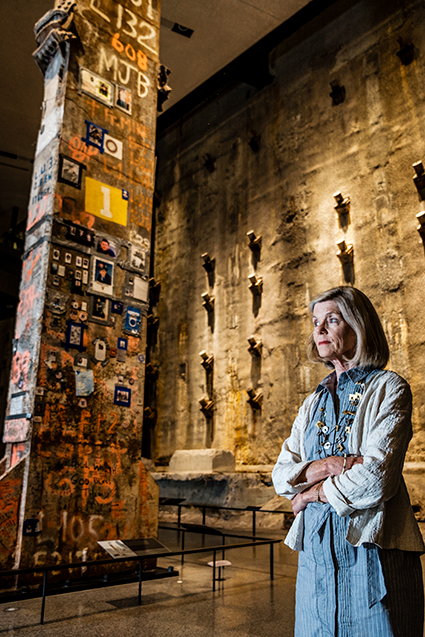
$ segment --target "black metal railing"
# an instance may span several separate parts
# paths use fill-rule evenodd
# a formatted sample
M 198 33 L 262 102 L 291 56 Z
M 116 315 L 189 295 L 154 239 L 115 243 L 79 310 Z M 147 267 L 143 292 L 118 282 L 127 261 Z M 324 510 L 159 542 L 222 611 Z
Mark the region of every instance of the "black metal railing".
M 138 606 L 142 604 L 142 581 L 152 579 L 148 576 L 143 577 L 143 562 L 147 557 L 152 558 L 182 556 L 182 563 L 186 555 L 209 552 L 213 552 L 213 583 L 212 590 L 216 591 L 216 572 L 217 552 L 226 550 L 264 545 L 270 545 L 270 579 L 274 580 L 274 559 L 273 552 L 274 544 L 280 543 L 282 539 L 254 538 L 225 533 L 206 527 L 202 530 L 203 534 L 222 535 L 222 545 L 205 546 L 198 548 L 182 549 L 165 553 L 163 551 L 149 552 L 149 555 L 70 563 L 14 569 L 0 572 L 0 578 L 17 576 L 27 574 L 42 573 L 43 579 L 41 590 L 41 609 L 40 624 L 44 624 L 45 607 L 47 594 L 48 572 L 55 571 L 77 569 L 88 569 L 92 566 L 96 567 L 115 564 L 122 562 L 139 562 L 138 591 Z M 225 544 L 226 537 L 243 538 L 245 542 L 230 544 Z M 182 527 L 178 528 L 176 524 L 175 530 L 183 532 L 201 532 Z M 169 529 L 171 527 L 159 527 Z
M 206 513 L 207 509 L 211 510 L 215 510 L 247 512 L 252 514 L 252 536 L 256 538 L 256 529 L 257 513 L 267 513 L 283 515 L 283 520 L 287 517 L 291 519 L 293 518 L 293 513 L 289 511 L 263 509 L 259 506 L 235 507 L 198 503 L 192 503 L 188 502 L 184 499 L 172 498 L 164 498 L 159 499 L 160 506 L 173 506 L 177 507 L 177 524 L 181 526 L 181 508 L 197 508 L 202 510 L 202 524 L 205 525 L 206 519 Z

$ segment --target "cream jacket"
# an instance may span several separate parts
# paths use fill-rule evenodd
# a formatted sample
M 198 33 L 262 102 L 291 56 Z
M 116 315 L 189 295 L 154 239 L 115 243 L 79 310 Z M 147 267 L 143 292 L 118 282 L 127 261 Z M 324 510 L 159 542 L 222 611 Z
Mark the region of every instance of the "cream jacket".
M 412 433 L 411 419 L 412 401 L 410 388 L 406 381 L 393 372 L 382 370 L 367 379 L 364 392 L 356 413 L 349 439 L 349 453 L 363 456 L 365 463 L 356 465 L 342 475 L 327 478 L 324 483 L 324 492 L 329 502 L 339 516 L 350 516 L 346 540 L 354 546 L 373 542 L 382 548 L 424 552 L 425 548 L 410 502 L 402 472 L 405 455 Z M 290 499 L 307 487 L 306 483 L 296 484 L 298 476 L 309 463 L 304 447 L 304 435 L 309 424 L 311 411 L 320 394 L 316 393 L 308 396 L 301 407 L 293 425 L 290 436 L 283 444 L 281 452 L 272 473 L 273 484 L 277 493 Z M 302 550 L 304 533 L 304 510 L 296 516 L 285 542 L 293 550 Z

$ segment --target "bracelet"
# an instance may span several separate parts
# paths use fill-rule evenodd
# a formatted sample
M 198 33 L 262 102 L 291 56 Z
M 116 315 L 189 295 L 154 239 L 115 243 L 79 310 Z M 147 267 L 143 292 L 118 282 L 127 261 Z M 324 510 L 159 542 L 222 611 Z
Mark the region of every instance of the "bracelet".
M 342 471 L 341 475 L 343 475 L 344 474 L 346 470 L 347 458 L 347 454 L 344 454 L 344 458 Z
M 315 491 L 315 502 L 323 504 L 320 499 L 320 493 L 321 483 L 320 483 L 316 486 Z

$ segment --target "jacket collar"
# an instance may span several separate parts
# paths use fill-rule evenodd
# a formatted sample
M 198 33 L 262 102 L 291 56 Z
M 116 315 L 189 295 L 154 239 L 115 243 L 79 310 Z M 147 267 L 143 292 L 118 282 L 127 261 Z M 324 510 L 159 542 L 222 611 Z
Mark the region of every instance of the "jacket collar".
M 363 366 L 365 367 L 360 366 L 350 369 L 342 373 L 340 377 L 341 378 L 346 374 L 350 380 L 356 383 L 361 382 L 366 379 L 369 374 L 376 369 L 372 366 Z M 317 393 L 324 389 L 329 389 L 335 386 L 336 378 L 336 372 L 332 371 L 328 376 L 324 378 L 318 386 L 315 393 Z

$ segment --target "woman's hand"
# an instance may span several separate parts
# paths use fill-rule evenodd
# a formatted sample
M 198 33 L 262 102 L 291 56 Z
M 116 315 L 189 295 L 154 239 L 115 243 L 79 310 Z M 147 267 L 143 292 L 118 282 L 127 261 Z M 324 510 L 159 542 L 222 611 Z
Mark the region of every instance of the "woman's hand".
M 340 475 L 344 472 L 350 469 L 356 464 L 363 464 L 363 457 L 359 456 L 346 456 L 346 459 L 342 456 L 330 456 L 325 459 L 328 473 L 327 477 L 331 477 L 335 476 Z M 308 474 L 308 468 L 307 471 Z
M 308 502 L 304 500 L 304 495 L 305 497 L 306 492 L 300 492 L 292 499 L 291 503 L 294 515 L 296 516 L 299 512 L 305 509 L 308 503 Z
M 323 503 L 328 502 L 323 489 L 323 483 L 326 478 L 340 475 L 357 464 L 363 464 L 363 457 L 359 456 L 329 456 L 327 458 L 311 462 L 299 477 L 298 482 L 306 482 L 312 486 L 297 494 L 291 501 L 293 511 L 295 516 L 301 511 L 305 509 L 309 503 L 317 501 L 316 492 L 319 484 L 318 500 Z
M 305 509 L 309 503 L 319 501 L 323 503 L 327 503 L 328 501 L 324 493 L 323 488 L 323 481 L 320 481 L 294 497 L 291 502 L 294 515 L 296 516 L 299 512 Z
M 350 469 L 356 464 L 363 464 L 363 457 L 359 456 L 348 456 L 345 458 L 342 456 L 328 456 L 326 458 L 311 462 L 298 477 L 297 483 L 315 484 L 329 477 L 337 476 Z

